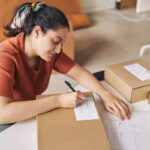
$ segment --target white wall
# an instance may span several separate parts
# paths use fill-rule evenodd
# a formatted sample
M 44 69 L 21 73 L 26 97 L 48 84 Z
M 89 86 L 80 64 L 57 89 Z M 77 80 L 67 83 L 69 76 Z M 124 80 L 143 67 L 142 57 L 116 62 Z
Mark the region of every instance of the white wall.
M 81 0 L 81 8 L 83 12 L 91 12 L 95 11 L 108 9 L 116 7 L 115 6 L 115 0 Z
M 137 8 L 136 9 L 137 13 L 145 12 L 146 11 L 150 11 L 150 0 L 137 0 Z

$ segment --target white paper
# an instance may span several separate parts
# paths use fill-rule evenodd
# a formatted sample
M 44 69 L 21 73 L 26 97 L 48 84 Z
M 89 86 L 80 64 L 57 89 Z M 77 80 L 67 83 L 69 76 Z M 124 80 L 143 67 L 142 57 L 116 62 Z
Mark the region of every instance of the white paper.
M 124 67 L 124 68 L 136 77 L 142 81 L 149 80 L 150 78 L 150 71 L 141 65 L 137 63 L 133 64 L 125 66 Z
M 93 97 L 88 97 L 86 101 L 87 102 L 85 102 L 82 104 L 75 108 L 74 107 L 75 116 L 77 121 L 86 120 L 100 119 L 99 118 L 94 102 L 93 99 Z
M 130 120 L 124 121 L 122 121 L 118 118 L 114 116 L 109 113 L 106 112 L 102 114 L 102 117 L 103 121 L 106 131 L 111 147 L 112 150 L 150 150 L 150 141 L 149 143 L 150 135 L 150 112 L 133 112 Z
M 150 105 L 148 103 L 148 99 L 147 99 L 140 101 L 132 104 L 131 107 L 132 111 L 149 111 L 150 113 Z

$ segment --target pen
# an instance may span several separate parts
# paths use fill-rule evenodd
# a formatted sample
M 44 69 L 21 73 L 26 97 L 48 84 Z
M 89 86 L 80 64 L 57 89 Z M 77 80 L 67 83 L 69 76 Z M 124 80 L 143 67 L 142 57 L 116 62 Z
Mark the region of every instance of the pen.
M 75 91 L 75 90 L 72 86 L 68 81 L 65 81 L 65 83 L 74 93 Z

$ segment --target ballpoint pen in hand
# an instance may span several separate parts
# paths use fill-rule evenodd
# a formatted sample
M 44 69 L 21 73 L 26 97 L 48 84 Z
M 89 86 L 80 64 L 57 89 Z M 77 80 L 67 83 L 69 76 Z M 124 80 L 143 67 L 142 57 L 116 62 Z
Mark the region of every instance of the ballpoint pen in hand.
M 68 81 L 65 81 L 65 83 L 74 93 L 75 91 L 75 90 L 72 86 Z

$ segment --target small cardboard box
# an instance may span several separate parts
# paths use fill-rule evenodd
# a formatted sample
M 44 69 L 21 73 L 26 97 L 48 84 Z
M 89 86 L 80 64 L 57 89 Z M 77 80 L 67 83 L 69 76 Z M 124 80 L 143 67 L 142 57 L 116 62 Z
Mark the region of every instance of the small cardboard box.
M 132 8 L 136 7 L 136 4 L 137 0 L 122 0 L 121 3 L 121 9 Z
M 38 150 L 110 150 L 110 148 L 106 134 L 103 125 L 101 118 L 93 120 L 76 121 L 73 109 L 56 109 L 56 110 L 40 115 L 37 118 L 38 141 Z
M 150 66 L 150 62 L 144 59 L 136 59 L 138 60 L 133 60 L 121 63 L 108 66 L 105 71 L 105 77 L 104 77 L 107 82 L 123 96 L 131 103 L 132 103 L 148 98 L 148 96 L 150 89 L 150 72 L 149 74 Z M 130 68 L 130 70 L 127 70 L 127 68 Z M 139 70 L 140 67 L 140 72 Z M 137 67 L 138 65 L 138 69 Z

